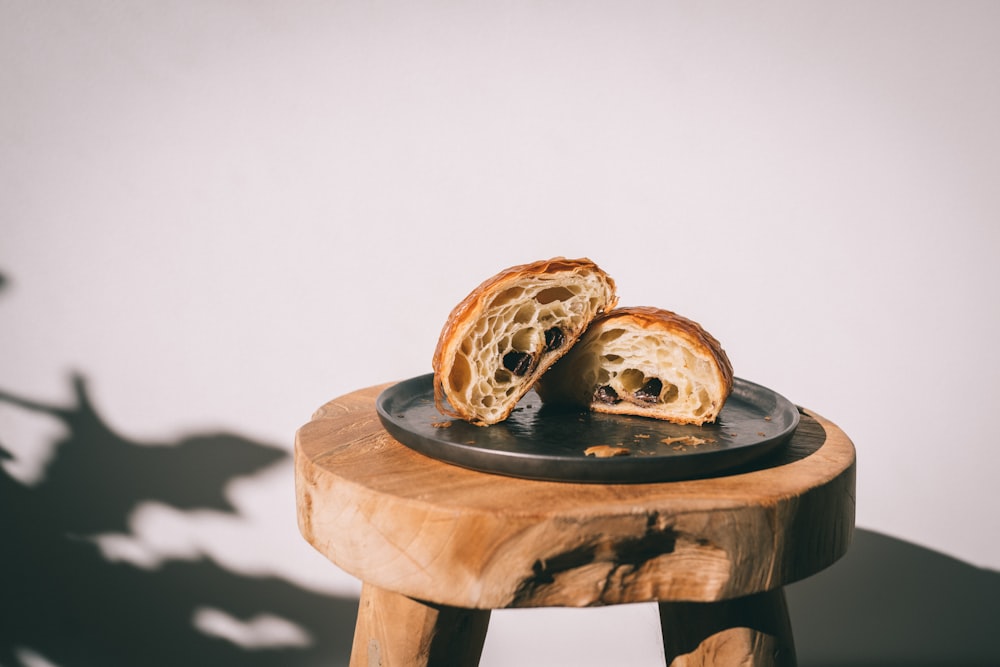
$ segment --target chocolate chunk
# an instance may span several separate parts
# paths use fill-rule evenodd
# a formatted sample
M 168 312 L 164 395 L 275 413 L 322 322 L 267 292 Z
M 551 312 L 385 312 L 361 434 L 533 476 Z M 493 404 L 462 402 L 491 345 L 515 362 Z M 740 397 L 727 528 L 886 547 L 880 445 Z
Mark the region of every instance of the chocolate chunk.
M 562 346 L 565 341 L 565 335 L 559 327 L 554 327 L 545 331 L 545 351 L 557 349 Z
M 640 401 L 648 403 L 656 403 L 662 390 L 662 382 L 656 378 L 651 378 L 640 387 L 635 393 L 635 398 Z
M 529 372 L 533 364 L 533 358 L 531 354 L 525 352 L 515 351 L 511 351 L 504 355 L 503 360 L 503 366 L 517 376 L 523 376 Z
M 608 404 L 613 404 L 618 403 L 620 399 L 616 391 L 610 385 L 605 385 L 598 388 L 595 393 L 595 400 Z

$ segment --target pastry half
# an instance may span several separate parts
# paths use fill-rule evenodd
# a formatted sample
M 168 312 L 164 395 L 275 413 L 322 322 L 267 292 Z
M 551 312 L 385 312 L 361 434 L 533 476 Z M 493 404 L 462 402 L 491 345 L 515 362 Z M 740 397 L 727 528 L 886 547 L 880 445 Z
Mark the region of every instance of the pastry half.
M 509 268 L 485 281 L 453 309 L 442 330 L 433 358 L 435 403 L 440 411 L 479 425 L 495 424 L 507 418 L 519 400 L 551 365 L 569 350 L 596 316 L 614 307 L 617 301 L 614 281 L 590 259 L 566 259 L 560 257 Z
M 669 311 L 650 307 L 630 307 L 613 310 L 596 319 L 576 345 L 547 373 L 536 389 L 545 402 L 585 406 L 597 412 L 646 416 L 683 424 L 701 424 L 715 421 L 732 389 L 733 375 L 731 363 L 718 341 L 695 322 Z

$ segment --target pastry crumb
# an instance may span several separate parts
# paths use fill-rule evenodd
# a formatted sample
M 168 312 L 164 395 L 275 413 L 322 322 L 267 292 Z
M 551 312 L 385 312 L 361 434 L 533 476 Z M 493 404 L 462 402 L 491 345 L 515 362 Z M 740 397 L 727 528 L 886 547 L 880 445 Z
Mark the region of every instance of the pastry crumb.
M 662 438 L 661 443 L 669 445 L 673 445 L 677 444 L 682 445 L 696 446 L 712 442 L 715 440 L 688 435 L 686 436 L 681 436 Z
M 435 428 L 447 428 L 453 425 L 451 420 L 446 421 L 432 422 L 431 426 Z
M 587 448 L 584 453 L 588 456 L 593 456 L 598 458 L 602 458 L 620 456 L 626 456 L 631 453 L 629 449 L 623 446 L 601 445 L 596 445 Z

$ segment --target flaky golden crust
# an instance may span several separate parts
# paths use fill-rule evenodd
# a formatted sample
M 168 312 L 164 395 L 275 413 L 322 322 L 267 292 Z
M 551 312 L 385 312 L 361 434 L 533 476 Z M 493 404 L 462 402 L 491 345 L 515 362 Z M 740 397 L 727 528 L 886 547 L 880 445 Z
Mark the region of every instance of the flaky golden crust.
M 659 329 L 686 338 L 692 345 L 700 347 L 709 353 L 714 359 L 720 373 L 723 384 L 727 387 L 726 396 L 731 390 L 734 376 L 731 362 L 719 341 L 698 323 L 674 312 L 660 308 L 644 306 L 632 306 L 615 309 L 594 320 L 594 324 L 609 319 L 631 323 L 635 326 L 647 329 Z
M 732 390 L 733 370 L 729 359 L 718 340 L 696 322 L 668 310 L 650 307 L 629 307 L 615 309 L 595 319 L 582 339 L 542 380 L 536 388 L 545 402 L 579 404 L 597 412 L 648 416 L 677 423 L 698 424 L 714 421 Z
M 588 258 L 572 259 L 557 257 L 545 260 L 510 267 L 485 280 L 456 305 L 449 315 L 439 337 L 432 361 L 432 368 L 436 374 L 440 369 L 445 346 L 453 340 L 454 333 L 480 314 L 488 302 L 488 296 L 501 290 L 505 285 L 513 283 L 529 275 L 552 273 L 560 271 L 579 271 L 583 269 L 604 272 Z M 607 280 L 614 289 L 614 281 L 608 276 Z M 607 308 L 613 308 L 615 304 L 611 303 Z
M 507 418 L 520 397 L 530 389 L 536 379 L 572 346 L 595 316 L 614 307 L 617 301 L 614 281 L 592 261 L 586 258 L 574 259 L 556 258 L 511 267 L 502 271 L 481 283 L 451 311 L 443 327 L 432 359 L 435 403 L 441 412 L 481 425 L 492 424 Z M 476 357 L 478 353 L 469 349 L 478 345 L 488 311 L 496 321 L 496 301 L 505 299 L 517 307 L 517 299 L 506 296 L 526 288 L 525 301 L 538 306 L 530 297 L 532 289 L 567 289 L 579 292 L 566 297 L 579 301 L 572 317 L 549 313 L 546 318 L 546 326 L 559 328 L 561 338 L 558 346 L 541 350 L 538 343 L 526 345 L 531 356 L 526 364 L 530 369 L 515 376 L 501 368 L 492 369 L 508 383 L 505 395 L 499 399 L 500 407 L 480 409 L 466 400 L 465 391 L 454 385 L 475 381 L 493 383 L 494 377 L 465 378 L 462 370 L 456 371 L 455 366 L 468 365 L 467 357 Z M 488 334 L 508 340 L 512 334 L 495 331 Z M 453 381 L 453 375 L 461 376 L 461 381 Z M 478 370 L 470 368 L 469 373 L 475 375 Z M 517 324 L 510 324 L 507 328 L 517 328 Z

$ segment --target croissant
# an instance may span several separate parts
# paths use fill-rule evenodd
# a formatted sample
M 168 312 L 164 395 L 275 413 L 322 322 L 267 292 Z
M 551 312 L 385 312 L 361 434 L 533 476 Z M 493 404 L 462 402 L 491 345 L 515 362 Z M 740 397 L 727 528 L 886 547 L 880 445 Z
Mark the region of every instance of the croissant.
M 732 390 L 733 374 L 731 363 L 719 342 L 697 323 L 670 311 L 648 307 L 618 308 L 597 318 L 575 346 L 548 371 L 536 388 L 544 402 L 585 406 L 596 412 L 646 416 L 683 424 L 701 424 L 714 422 Z
M 519 400 L 545 371 L 572 347 L 596 316 L 614 307 L 617 302 L 614 280 L 590 260 L 556 258 L 508 268 L 482 283 L 452 310 L 439 337 L 432 361 L 435 404 L 441 412 L 481 426 L 497 423 L 507 418 Z

